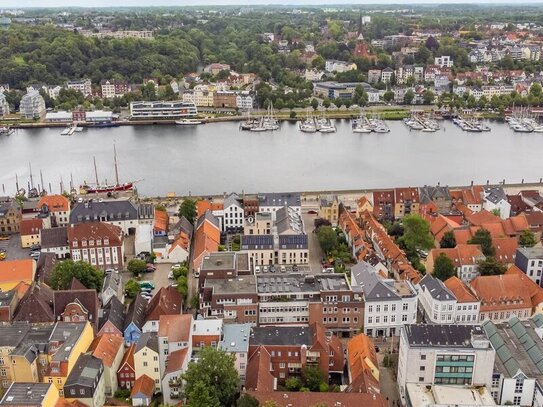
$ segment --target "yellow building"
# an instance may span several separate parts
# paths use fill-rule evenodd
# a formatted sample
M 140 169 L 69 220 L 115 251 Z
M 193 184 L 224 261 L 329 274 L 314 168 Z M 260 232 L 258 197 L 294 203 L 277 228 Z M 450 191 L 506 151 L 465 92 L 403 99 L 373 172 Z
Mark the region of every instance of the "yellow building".
M 160 391 L 161 387 L 160 382 L 161 377 L 160 372 L 158 338 L 156 333 L 149 333 L 149 332 L 141 335 L 140 339 L 137 344 L 134 354 L 134 366 L 136 379 L 144 374 L 153 379 L 155 386 L 155 391 Z
M 4 292 L 9 291 L 19 284 L 21 282 L 31 285 L 34 280 L 36 269 L 36 262 L 31 259 L 22 259 L 22 260 L 0 261 L 0 291 Z
M 29 248 L 35 245 L 40 245 L 40 232 L 43 227 L 43 221 L 40 219 L 25 219 L 20 222 L 20 232 L 21 244 L 22 248 Z
M 339 212 L 339 201 L 337 195 L 331 196 L 320 197 L 319 213 L 319 218 L 327 220 L 334 226 L 338 226 Z
M 20 205 L 13 199 L 9 199 L 3 200 L 0 197 L 0 235 L 8 235 L 20 232 L 19 231 L 20 222 L 22 218 L 22 211 Z
M 43 379 L 44 383 L 51 383 L 55 385 L 59 391 L 60 396 L 64 398 L 64 385 L 66 380 L 80 355 L 88 349 L 93 340 L 93 328 L 87 320 L 85 323 L 57 322 L 51 335 L 49 345 L 49 365 Z
M 357 200 L 357 218 L 359 219 L 361 218 L 363 213 L 367 211 L 371 213 L 373 213 L 373 206 L 366 196 L 363 196 Z

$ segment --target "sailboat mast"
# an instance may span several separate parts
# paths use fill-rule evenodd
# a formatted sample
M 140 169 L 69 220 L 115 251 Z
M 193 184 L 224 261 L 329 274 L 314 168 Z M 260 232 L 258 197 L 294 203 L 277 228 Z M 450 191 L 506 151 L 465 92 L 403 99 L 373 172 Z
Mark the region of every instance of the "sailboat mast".
M 46 191 L 45 190 L 45 186 L 43 178 L 42 170 L 40 168 L 40 175 L 42 190 Z
M 93 158 L 95 174 L 96 184 L 98 186 L 99 184 L 97 171 L 96 160 L 94 155 Z
M 30 177 L 30 186 L 33 190 L 34 189 L 33 178 L 32 172 L 31 163 L 29 163 Z
M 119 182 L 118 167 L 117 162 L 116 147 L 114 142 L 114 162 L 115 168 L 116 182 L 116 186 L 119 186 Z

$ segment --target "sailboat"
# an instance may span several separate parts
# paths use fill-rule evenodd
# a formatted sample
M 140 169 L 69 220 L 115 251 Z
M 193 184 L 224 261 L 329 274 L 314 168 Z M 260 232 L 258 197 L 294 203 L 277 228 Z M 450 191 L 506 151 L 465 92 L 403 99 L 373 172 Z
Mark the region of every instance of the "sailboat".
M 334 124 L 332 124 L 331 120 L 325 117 L 323 109 L 321 116 L 317 121 L 317 127 L 319 132 L 326 133 L 332 133 L 336 132 L 336 128 Z
M 300 131 L 308 133 L 315 133 L 317 130 L 317 126 L 315 121 L 309 109 L 307 111 L 307 116 L 305 120 L 301 122 L 300 121 L 299 127 Z
M 116 185 L 99 184 L 97 169 L 95 157 L 93 157 L 94 167 L 95 172 L 96 184 L 93 186 L 83 183 L 80 187 L 80 193 L 84 194 L 105 193 L 127 191 L 133 190 L 134 182 L 129 182 L 121 184 L 119 182 L 119 178 L 117 161 L 116 148 L 114 143 L 114 160 L 116 180 Z
M 362 108 L 360 111 L 360 116 L 352 122 L 352 129 L 353 133 L 371 133 L 372 131 L 371 127 L 367 118 L 364 114 Z

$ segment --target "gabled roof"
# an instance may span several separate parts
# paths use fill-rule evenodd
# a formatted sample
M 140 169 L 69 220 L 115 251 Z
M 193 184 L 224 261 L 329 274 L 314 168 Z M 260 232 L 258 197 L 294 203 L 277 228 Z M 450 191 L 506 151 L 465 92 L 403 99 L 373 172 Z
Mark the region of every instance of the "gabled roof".
M 29 280 L 30 281 L 34 280 L 34 275 L 36 264 L 34 260 L 30 259 L 24 259 L 20 260 L 5 260 L 0 262 L 0 283 L 4 283 L 18 281 L 16 282 Z
M 128 311 L 125 318 L 123 331 L 126 330 L 131 323 L 135 323 L 133 324 L 140 329 L 143 327 L 145 319 L 147 306 L 147 300 L 139 293 L 129 306 Z
M 103 216 L 107 217 L 107 221 L 115 221 L 138 220 L 138 209 L 128 200 L 113 200 L 111 201 L 77 203 L 72 210 L 70 216 L 70 223 L 73 224 L 77 223 L 98 221 Z
M 67 305 L 71 303 L 78 302 L 88 313 L 90 323 L 95 327 L 97 327 L 98 323 L 99 302 L 96 290 L 92 289 L 77 289 L 75 290 L 62 290 L 54 292 L 54 302 L 53 306 L 55 317 L 58 319 L 65 310 Z
M 159 329 L 158 336 L 167 338 L 168 342 L 188 342 L 190 338 L 192 321 L 192 314 L 178 314 L 176 315 L 161 315 L 159 321 Z
M 66 212 L 70 210 L 70 202 L 65 196 L 61 195 L 46 195 L 41 197 L 38 203 L 38 208 L 42 208 L 43 205 L 47 205 L 49 212 Z
M 453 276 L 448 279 L 444 282 L 445 286 L 452 292 L 458 303 L 475 302 L 479 301 L 462 280 L 460 280 L 457 276 Z
M 36 218 L 34 219 L 24 219 L 20 221 L 20 235 L 22 236 L 39 235 L 43 227 L 43 223 L 42 219 Z
M 56 228 L 42 229 L 40 233 L 41 239 L 41 248 L 46 249 L 64 247 L 68 247 L 68 235 L 66 227 L 58 227 Z
M 99 321 L 99 331 L 107 321 L 110 321 L 122 334 L 123 330 L 123 326 L 125 318 L 124 310 L 124 306 L 122 302 L 115 296 L 113 296 L 106 306 L 102 310 L 102 315 Z
M 71 386 L 82 386 L 92 388 L 94 389 L 97 385 L 100 377 L 103 373 L 103 364 L 101 359 L 96 357 L 89 353 L 82 353 L 71 370 L 64 384 L 65 388 Z
M 380 392 L 379 387 L 379 366 L 373 341 L 366 334 L 358 334 L 347 342 L 347 364 L 349 372 L 349 377 L 351 381 L 346 391 L 348 392 L 369 393 L 377 394 Z
M 473 226 L 480 226 L 484 224 L 500 223 L 501 221 L 500 217 L 493 214 L 485 209 L 480 211 L 473 213 L 465 218 Z
M 88 350 L 97 358 L 101 359 L 105 367 L 111 367 L 120 349 L 123 348 L 124 342 L 123 338 L 117 335 L 109 334 L 103 334 L 103 335 L 96 337 L 90 345 Z
M 147 311 L 146 321 L 158 321 L 161 315 L 171 315 L 180 314 L 182 310 L 182 297 L 175 287 L 170 286 L 166 287 L 161 287 L 148 304 Z
M 164 373 L 165 375 L 171 373 L 180 372 L 182 369 L 186 359 L 188 355 L 188 349 L 186 347 L 175 351 L 169 354 L 167 360 L 167 365 Z
M 388 407 L 388 402 L 383 395 L 377 394 L 353 393 L 343 393 L 331 392 L 327 393 L 311 392 L 290 392 L 265 390 L 254 391 L 250 390 L 246 393 L 256 398 L 262 405 L 270 400 L 280 407 L 313 407 L 319 405 L 330 407 Z
M 125 352 L 122 360 L 119 366 L 118 372 L 119 371 L 120 371 L 126 363 L 133 370 L 135 370 L 134 359 L 134 354 L 136 346 L 136 344 L 132 344 L 127 348 L 126 347 Z
M 105 239 L 109 239 L 109 246 L 120 246 L 123 241 L 123 232 L 121 227 L 107 223 L 99 222 L 86 222 L 88 223 L 72 224 L 68 229 L 68 241 L 71 242 L 76 240 Z
M 144 374 L 137 378 L 131 391 L 130 397 L 132 398 L 143 397 L 152 398 L 154 391 L 155 387 L 155 383 L 153 379 L 148 376 Z
M 440 301 L 450 301 L 455 300 L 455 296 L 445 285 L 442 281 L 438 279 L 433 277 L 429 274 L 426 274 L 418 284 L 427 291 L 431 296 L 433 298 Z
M 48 285 L 41 283 L 43 284 L 34 284 L 26 293 L 19 303 L 12 322 L 45 323 L 50 323 L 55 321 L 55 316 L 53 310 L 53 291 Z
M 431 249 L 430 255 L 435 261 L 440 254 L 446 255 L 453 263 L 454 267 L 459 267 L 467 265 L 473 265 L 477 263 L 477 261 L 484 259 L 484 256 L 481 250 L 480 245 L 466 244 L 457 244 L 456 248 L 449 248 Z
M 169 221 L 169 217 L 168 213 L 164 210 L 157 210 L 155 207 L 154 216 L 153 229 L 156 231 L 166 232 L 168 231 Z
M 511 310 L 518 309 L 533 308 L 532 300 L 529 292 L 526 288 L 525 283 L 520 275 L 513 273 L 507 273 L 503 275 L 483 276 L 479 276 L 470 282 L 470 285 L 475 294 L 481 301 L 481 311 L 507 309 Z
M 271 372 L 271 357 L 265 346 L 258 346 L 253 353 L 249 356 L 247 365 L 245 386 L 247 390 L 267 391 L 271 391 L 275 390 L 275 379 Z
M 156 332 L 144 332 L 140 337 L 137 343 L 134 353 L 137 353 L 144 348 L 148 348 L 158 353 L 159 349 L 158 342 L 158 337 Z

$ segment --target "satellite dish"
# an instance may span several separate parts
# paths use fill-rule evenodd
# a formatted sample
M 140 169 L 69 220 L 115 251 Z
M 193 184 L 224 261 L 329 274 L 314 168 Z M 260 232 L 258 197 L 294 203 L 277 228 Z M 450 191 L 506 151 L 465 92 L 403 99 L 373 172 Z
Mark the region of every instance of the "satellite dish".
M 253 224 L 255 220 L 254 217 L 255 216 L 248 216 L 246 220 L 248 224 Z

